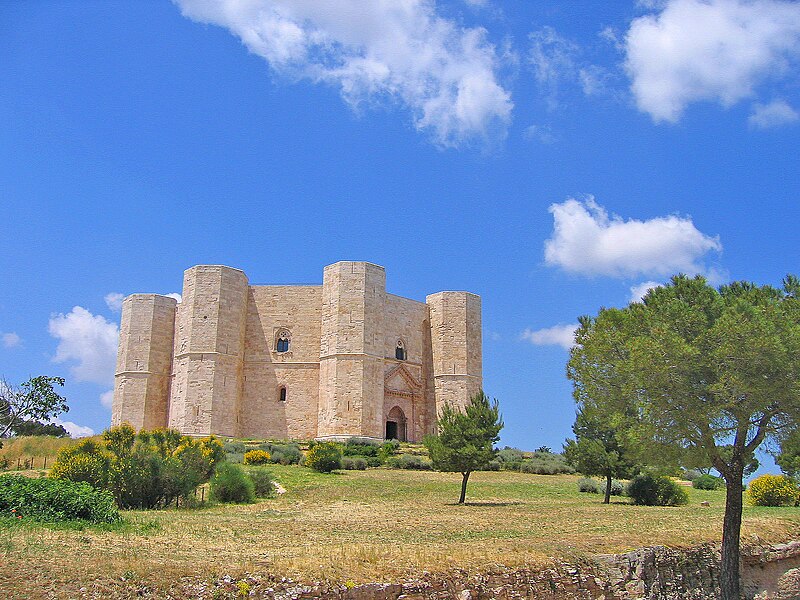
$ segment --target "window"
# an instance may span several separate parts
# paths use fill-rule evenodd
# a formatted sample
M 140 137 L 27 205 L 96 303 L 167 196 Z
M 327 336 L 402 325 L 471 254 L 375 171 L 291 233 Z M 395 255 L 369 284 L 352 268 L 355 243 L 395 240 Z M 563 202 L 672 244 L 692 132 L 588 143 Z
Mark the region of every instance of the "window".
M 396 347 L 395 358 L 399 360 L 406 360 L 406 352 L 402 340 L 398 340 Z
M 279 400 L 282 402 L 286 402 L 287 396 L 287 390 L 285 386 L 281 386 L 279 390 Z
M 288 331 L 281 331 L 277 336 L 275 348 L 277 353 L 283 353 L 289 351 L 290 341 L 290 335 Z

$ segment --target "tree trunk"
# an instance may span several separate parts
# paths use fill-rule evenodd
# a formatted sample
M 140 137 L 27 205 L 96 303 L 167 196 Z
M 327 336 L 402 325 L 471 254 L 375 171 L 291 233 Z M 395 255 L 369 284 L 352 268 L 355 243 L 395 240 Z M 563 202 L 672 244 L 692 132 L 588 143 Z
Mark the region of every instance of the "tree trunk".
M 467 471 L 462 473 L 462 482 L 460 498 L 458 504 L 463 504 L 465 501 L 465 499 L 467 484 L 471 471 Z
M 612 483 L 612 478 L 611 474 L 606 474 L 606 485 L 604 503 L 609 505 L 610 499 Z
M 726 478 L 727 484 L 726 501 L 723 530 L 721 557 L 721 568 L 720 583 L 722 600 L 740 600 L 740 536 L 743 500 L 743 488 L 742 479 L 743 475 L 741 470 L 737 473 L 732 473 L 731 478 Z

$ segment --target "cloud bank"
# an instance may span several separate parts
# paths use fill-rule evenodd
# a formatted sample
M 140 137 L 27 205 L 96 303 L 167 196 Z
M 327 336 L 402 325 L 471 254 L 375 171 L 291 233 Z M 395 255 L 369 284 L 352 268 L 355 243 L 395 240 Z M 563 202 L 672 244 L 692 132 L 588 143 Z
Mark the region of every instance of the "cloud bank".
M 533 344 L 542 346 L 549 345 L 556 345 L 568 350 L 575 345 L 574 335 L 579 324 L 568 324 L 566 325 L 558 325 L 537 330 L 525 329 L 521 336 L 523 340 L 527 340 Z
M 690 218 L 672 215 L 643 221 L 632 219 L 625 220 L 616 215 L 610 215 L 590 197 L 583 201 L 569 199 L 563 203 L 551 205 L 549 209 L 554 218 L 554 232 L 545 243 L 545 260 L 547 265 L 560 267 L 569 272 L 589 276 L 631 277 L 640 276 L 663 277 L 679 272 L 690 274 L 703 273 L 707 270 L 700 260 L 709 252 L 723 250 L 719 238 L 705 235 L 696 228 Z
M 631 90 L 639 109 L 649 114 L 655 122 L 677 122 L 688 104 L 699 101 L 715 101 L 727 107 L 743 99 L 753 97 L 757 86 L 768 79 L 779 80 L 791 74 L 800 54 L 800 3 L 781 0 L 669 0 L 658 13 L 646 15 L 633 20 L 625 38 L 625 68 L 632 82 Z
M 291 77 L 336 86 L 350 106 L 387 100 L 401 103 L 412 111 L 416 128 L 430 132 L 435 141 L 444 146 L 456 146 L 472 138 L 489 136 L 505 131 L 513 106 L 510 93 L 499 83 L 497 55 L 483 28 L 463 28 L 437 14 L 433 3 L 425 0 L 340 0 L 334 3 L 309 0 L 174 0 L 185 16 L 195 21 L 223 26 L 238 37 L 251 52 L 265 59 L 275 72 Z
M 83 307 L 75 306 L 69 313 L 53 315 L 49 322 L 49 333 L 59 341 L 53 361 L 57 363 L 71 363 L 70 370 L 75 380 L 95 383 L 108 386 L 113 385 L 119 332 L 118 326 L 99 315 L 94 315 Z

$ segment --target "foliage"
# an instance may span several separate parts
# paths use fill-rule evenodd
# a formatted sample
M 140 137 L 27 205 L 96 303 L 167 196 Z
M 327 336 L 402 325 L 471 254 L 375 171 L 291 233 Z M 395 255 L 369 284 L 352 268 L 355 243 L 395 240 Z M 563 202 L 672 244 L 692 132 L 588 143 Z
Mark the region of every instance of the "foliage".
M 271 462 L 284 465 L 299 464 L 302 457 L 302 453 L 297 443 L 265 443 L 259 445 L 259 449 L 264 450 L 269 452 L 271 456 Z
M 673 480 L 665 476 L 659 476 L 649 473 L 642 473 L 633 478 L 629 483 L 626 491 L 628 496 L 633 500 L 634 504 L 652 506 L 676 506 L 688 504 L 688 494 Z
M 63 426 L 52 423 L 44 423 L 34 420 L 25 420 L 16 423 L 13 427 L 12 430 L 14 436 L 49 436 L 62 438 L 63 437 L 69 437 L 69 434 Z
M 30 379 L 18 386 L 14 385 L 0 378 L 0 438 L 5 437 L 20 424 L 28 420 L 39 421 L 49 421 L 60 414 L 69 411 L 65 398 L 56 393 L 54 386 L 64 386 L 64 379 L 59 377 L 39 376 Z
M 800 280 L 788 275 L 782 289 L 739 282 L 715 289 L 702 278 L 678 275 L 667 285 L 651 289 L 641 302 L 633 303 L 623 309 L 602 309 L 595 318 L 581 317 L 568 367 L 578 405 L 593 408 L 606 415 L 625 415 L 625 428 L 646 460 L 687 466 L 711 465 L 727 480 L 726 511 L 723 530 L 721 580 L 722 597 L 739 597 L 739 551 L 744 471 L 764 439 L 777 439 L 798 423 L 800 414 Z
M 519 471 L 524 473 L 541 474 L 549 474 L 574 473 L 575 469 L 567 464 L 562 454 L 543 451 L 543 446 L 532 453 L 528 453 L 507 446 L 497 452 L 495 460 L 501 470 Z M 493 470 L 491 462 L 489 470 Z
M 505 470 L 518 470 L 518 464 L 522 462 L 526 457 L 526 453 L 521 450 L 507 446 L 497 452 L 496 457 L 503 465 L 516 465 L 515 468 L 509 468 Z
M 459 505 L 464 503 L 468 478 L 472 471 L 484 468 L 495 456 L 494 444 L 499 440 L 499 432 L 503 426 L 497 400 L 491 401 L 482 390 L 472 397 L 463 412 L 449 403 L 444 405 L 438 420 L 438 435 L 429 436 L 424 440 L 434 468 L 441 471 L 462 473 L 462 485 Z
M 800 427 L 796 427 L 786 432 L 780 441 L 779 450 L 775 455 L 775 461 L 783 473 L 796 479 L 800 479 Z
M 796 483 L 789 477 L 782 475 L 765 474 L 751 481 L 747 491 L 751 503 L 756 506 L 772 506 L 795 505 L 800 501 L 800 492 Z
M 179 497 L 187 500 L 200 484 L 208 480 L 214 468 L 224 457 L 223 445 L 213 436 L 196 440 L 182 435 L 177 430 L 159 429 L 136 432 L 128 423 L 106 430 L 100 440 L 88 439 L 60 450 L 50 474 L 53 478 L 87 482 L 96 487 L 109 490 L 121 508 L 154 508 L 167 505 Z
M 387 461 L 386 465 L 391 468 L 395 469 L 414 470 L 431 470 L 433 467 L 431 461 L 426 460 L 419 456 L 408 454 L 402 454 L 398 456 L 390 457 Z
M 549 454 L 547 453 L 552 453 L 552 449 L 549 447 L 545 445 L 543 445 L 536 449 L 535 452 L 540 453 Z
M 580 492 L 584 493 L 588 493 L 599 494 L 601 490 L 600 485 L 597 480 L 592 478 L 588 478 L 584 477 L 579 480 L 577 485 Z
M 227 440 L 223 442 L 223 449 L 226 454 L 243 454 L 247 451 L 244 442 L 236 440 Z M 269 450 L 269 448 L 261 448 L 265 449 Z
M 341 460 L 341 468 L 345 470 L 365 470 L 367 467 L 367 463 L 366 459 L 360 456 L 344 456 Z
M 19 518 L 32 518 L 46 521 L 85 520 L 97 523 L 114 523 L 120 521 L 120 516 L 111 494 L 106 491 L 98 490 L 86 483 L 40 478 L 36 479 L 20 476 L 0 475 L 0 514 L 6 515 L 12 513 Z
M 210 481 L 211 498 L 217 502 L 228 503 L 252 503 L 255 498 L 255 486 L 253 480 L 241 466 L 226 462 L 218 465 Z
M 628 478 L 636 474 L 638 470 L 632 451 L 622 434 L 623 430 L 619 419 L 584 405 L 578 411 L 573 428 L 576 439 L 568 439 L 564 446 L 564 456 L 567 462 L 586 476 L 602 476 L 606 479 L 604 503 L 609 503 L 611 494 L 612 479 L 616 477 Z
M 342 453 L 339 445 L 332 442 L 320 442 L 311 446 L 305 458 L 305 466 L 322 473 L 328 473 L 341 467 L 341 463 Z
M 400 446 L 400 441 L 392 439 L 394 440 L 388 440 L 381 445 L 378 450 L 377 457 L 380 460 L 381 464 L 385 464 L 388 460 L 392 456 L 396 455 L 399 450 Z
M 246 469 L 247 474 L 253 482 L 255 498 L 268 498 L 275 495 L 275 491 L 274 478 L 270 470 L 262 466 L 254 466 Z
M 377 457 L 380 449 L 379 445 L 372 443 L 361 441 L 355 438 L 352 438 L 347 440 L 343 447 L 343 456 Z
M 254 449 L 244 453 L 243 458 L 243 463 L 246 465 L 263 465 L 272 462 L 270 453 L 264 450 Z
M 724 487 L 724 480 L 721 478 L 713 476 L 709 474 L 702 474 L 692 479 L 692 484 L 693 488 L 703 490 L 716 490 Z

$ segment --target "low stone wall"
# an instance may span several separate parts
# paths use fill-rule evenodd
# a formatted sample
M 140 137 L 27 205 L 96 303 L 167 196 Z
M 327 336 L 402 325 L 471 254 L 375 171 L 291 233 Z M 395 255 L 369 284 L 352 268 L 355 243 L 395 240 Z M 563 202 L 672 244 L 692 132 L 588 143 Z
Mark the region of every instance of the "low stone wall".
M 686 550 L 679 550 L 658 546 L 616 555 L 601 555 L 580 564 L 561 563 L 548 567 L 524 569 L 499 568 L 486 573 L 452 572 L 446 575 L 427 575 L 419 579 L 395 584 L 368 584 L 350 587 L 321 584 L 301 585 L 284 579 L 279 581 L 249 580 L 253 592 L 258 597 L 280 600 L 304 600 L 319 599 L 344 600 L 507 600 L 524 598 L 542 600 L 702 600 L 719 598 L 719 577 L 720 555 L 717 547 L 705 545 Z M 800 598 L 800 541 L 784 545 L 748 549 L 743 552 L 742 567 L 742 590 L 746 599 L 765 600 L 787 600 Z

